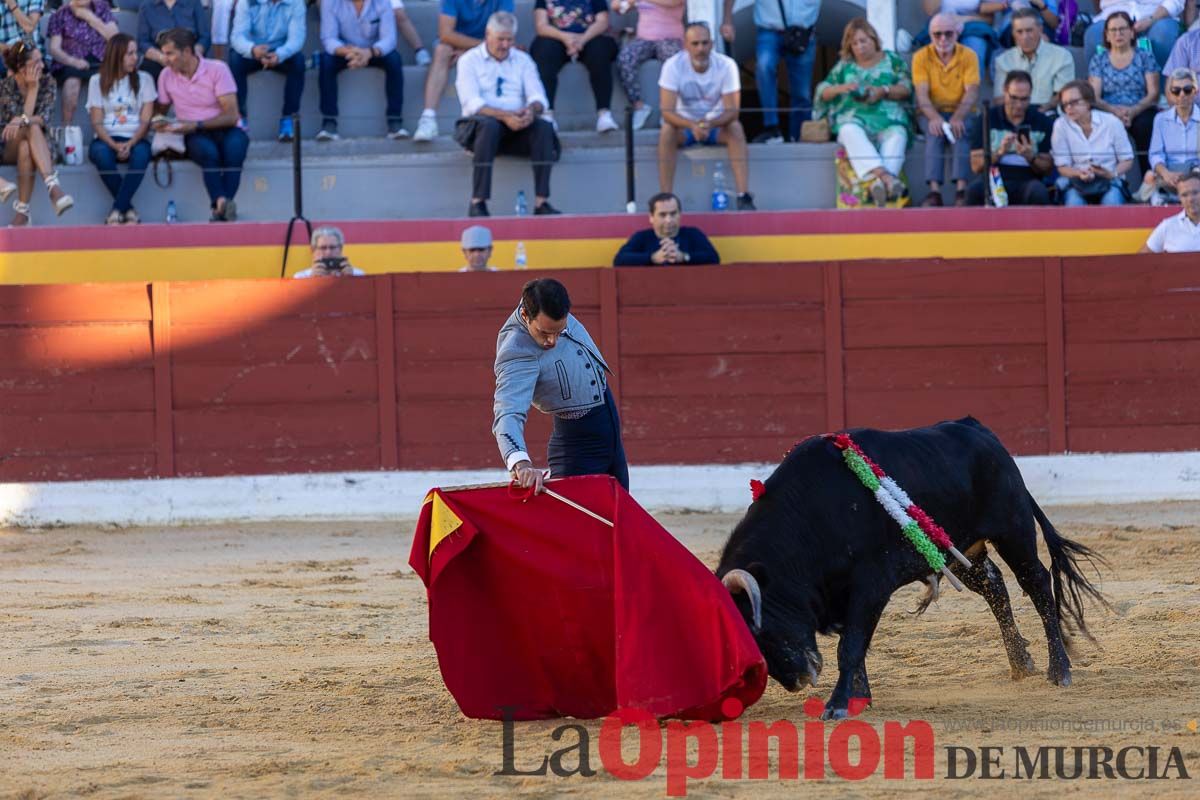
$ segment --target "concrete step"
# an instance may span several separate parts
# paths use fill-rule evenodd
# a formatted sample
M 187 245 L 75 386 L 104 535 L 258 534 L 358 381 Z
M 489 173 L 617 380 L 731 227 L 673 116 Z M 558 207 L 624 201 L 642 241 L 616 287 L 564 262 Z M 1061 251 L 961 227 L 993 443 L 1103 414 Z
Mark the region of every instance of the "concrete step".
M 471 185 L 471 156 L 446 138 L 425 146 L 376 138 L 326 143 L 302 142 L 304 211 L 314 223 L 325 220 L 463 217 L 466 213 Z M 563 156 L 552 172 L 553 203 L 567 213 L 610 213 L 625 210 L 626 192 L 623 138 L 619 134 L 563 133 Z M 833 144 L 754 146 L 750 150 L 750 185 L 760 209 L 829 208 L 834 200 Z M 286 221 L 293 213 L 293 172 L 289 146 L 270 142 L 253 143 L 237 199 L 241 220 Z M 162 221 L 167 201 L 174 198 L 181 221 L 207 221 L 208 205 L 199 170 L 189 161 L 176 161 L 169 186 L 161 187 L 148 175 L 133 202 L 146 222 Z M 76 199 L 76 207 L 62 217 L 55 218 L 40 187 L 32 199 L 35 225 L 101 224 L 112 202 L 93 167 L 59 167 L 63 185 Z M 726 158 L 724 148 L 705 148 L 681 153 L 676 174 L 676 189 L 688 210 L 709 208 L 712 168 Z M 516 192 L 522 188 L 532 203 L 533 189 L 532 173 L 528 159 L 501 157 L 495 165 L 491 211 L 498 215 L 512 214 Z M 640 215 L 648 198 L 658 191 L 656 144 L 658 131 L 640 131 L 635 135 L 636 197 Z M 12 168 L 3 169 L 4 177 L 13 179 Z

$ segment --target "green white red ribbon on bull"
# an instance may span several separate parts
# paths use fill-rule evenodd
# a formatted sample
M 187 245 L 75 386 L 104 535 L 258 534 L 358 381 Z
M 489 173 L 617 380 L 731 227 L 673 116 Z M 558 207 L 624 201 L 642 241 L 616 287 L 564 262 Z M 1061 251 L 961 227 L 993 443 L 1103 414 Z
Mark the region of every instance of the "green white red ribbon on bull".
M 877 464 L 869 458 L 847 433 L 827 435 L 835 446 L 842 452 L 845 463 L 897 523 L 904 535 L 924 558 L 932 571 L 944 575 L 955 589 L 962 592 L 963 586 L 947 567 L 945 558 L 939 548 L 948 552 L 964 566 L 970 569 L 971 563 L 953 544 L 945 530 L 934 521 L 931 516 L 913 502 L 904 490 Z M 931 576 L 931 585 L 936 593 L 936 580 Z

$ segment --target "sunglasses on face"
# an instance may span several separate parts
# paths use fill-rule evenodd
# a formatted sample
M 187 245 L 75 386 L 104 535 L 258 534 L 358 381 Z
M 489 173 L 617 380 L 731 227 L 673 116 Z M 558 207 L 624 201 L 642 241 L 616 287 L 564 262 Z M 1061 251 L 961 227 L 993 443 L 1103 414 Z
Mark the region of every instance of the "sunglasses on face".
M 1170 93 L 1175 96 L 1184 95 L 1191 95 L 1195 90 L 1195 86 L 1178 86 L 1170 89 Z
M 956 35 L 956 31 L 934 31 L 930 34 L 934 39 L 946 38 L 950 38 Z

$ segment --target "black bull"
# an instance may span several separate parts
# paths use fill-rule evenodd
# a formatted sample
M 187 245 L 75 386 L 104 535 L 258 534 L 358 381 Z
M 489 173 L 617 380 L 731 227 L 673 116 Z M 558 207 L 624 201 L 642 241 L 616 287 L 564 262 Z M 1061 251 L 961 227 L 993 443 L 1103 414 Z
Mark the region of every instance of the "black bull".
M 816 681 L 823 664 L 814 635 L 838 633 L 838 681 L 826 706 L 826 718 L 844 718 L 851 697 L 871 699 L 864 659 L 880 617 L 892 594 L 903 585 L 926 578 L 931 570 L 872 494 L 844 464 L 841 452 L 825 437 L 814 437 L 796 446 L 765 483 L 765 491 L 751 506 L 725 545 L 716 574 L 729 586 L 767 661 L 770 675 L 792 692 Z M 1064 642 L 1064 622 L 1090 638 L 1083 619 L 1083 594 L 1104 603 L 1104 598 L 1080 572 L 1078 559 L 1105 563 L 1088 548 L 1060 536 L 1029 493 L 1015 463 L 996 435 L 971 417 L 908 431 L 849 430 L 852 439 L 949 534 L 956 547 L 973 561 L 969 570 L 948 556 L 947 564 L 967 587 L 983 596 L 998 621 L 1015 680 L 1035 673 L 1034 664 L 1017 629 L 1005 584 L 982 542 L 990 542 L 1034 604 L 1045 628 L 1049 653 L 1048 679 L 1056 685 L 1070 685 L 1070 662 Z M 1038 559 L 1035 519 L 1040 525 L 1051 560 L 1049 572 Z

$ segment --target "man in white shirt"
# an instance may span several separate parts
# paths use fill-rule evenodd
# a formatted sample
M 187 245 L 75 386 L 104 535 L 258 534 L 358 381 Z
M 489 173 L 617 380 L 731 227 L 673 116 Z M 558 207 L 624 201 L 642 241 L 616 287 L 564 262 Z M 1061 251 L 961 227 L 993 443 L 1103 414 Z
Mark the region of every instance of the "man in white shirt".
M 659 80 L 662 121 L 658 145 L 660 192 L 672 192 L 679 147 L 722 144 L 727 147 L 736 188 L 738 210 L 755 210 L 752 196 L 748 193 L 748 165 L 745 133 L 738 119 L 740 108 L 740 79 L 737 65 L 733 58 L 713 52 L 713 43 L 707 24 L 698 22 L 689 24 L 685 30 L 684 49 L 664 62 Z
M 313 231 L 311 239 L 312 263 L 309 268 L 296 273 L 292 278 L 301 279 L 317 277 L 353 277 L 366 275 L 364 271 L 351 265 L 343 253 L 344 243 L 344 234 L 338 227 L 319 227 Z
M 492 166 L 497 153 L 526 156 L 532 160 L 535 185 L 535 215 L 560 214 L 549 202 L 551 165 L 557 159 L 558 141 L 551 123 L 541 118 L 549 104 L 535 64 L 530 55 L 514 48 L 517 20 L 511 12 L 497 11 L 488 19 L 484 42 L 468 51 L 458 60 L 455 86 L 464 117 L 456 123 L 455 140 L 474 154 L 474 174 L 472 195 L 468 216 L 490 216 L 486 203 L 491 193 Z
M 1158 224 L 1138 253 L 1151 253 L 1200 252 L 1200 172 L 1193 171 L 1178 180 L 1177 185 L 1179 196 L 1183 209 L 1180 213 L 1168 217 Z

